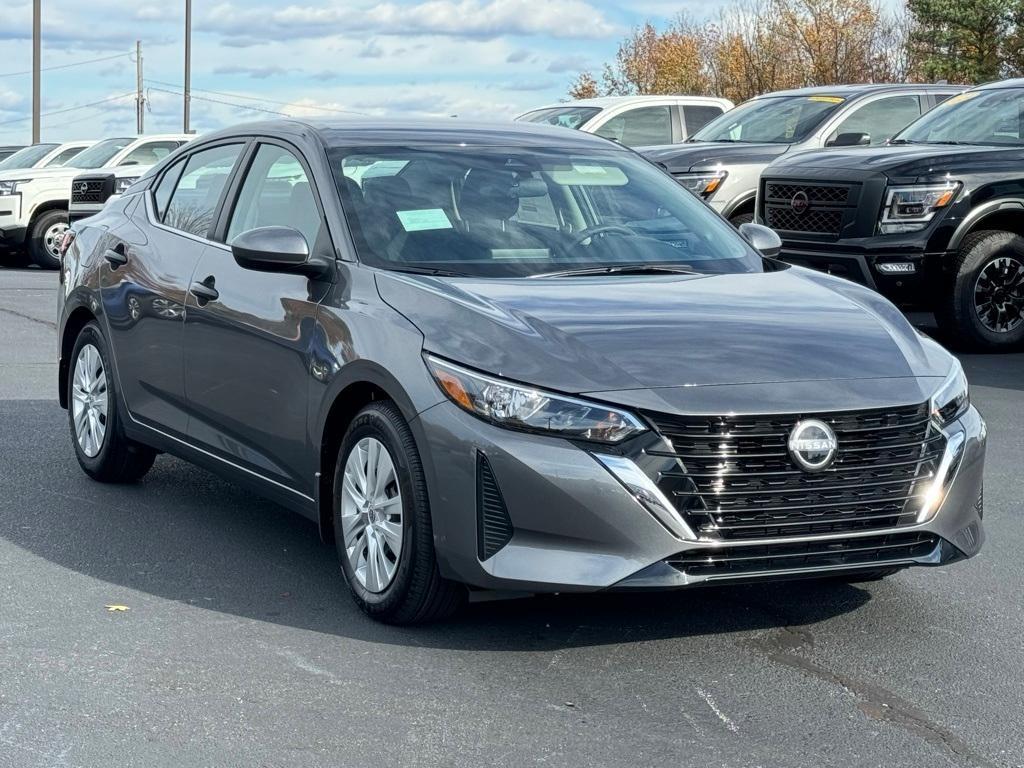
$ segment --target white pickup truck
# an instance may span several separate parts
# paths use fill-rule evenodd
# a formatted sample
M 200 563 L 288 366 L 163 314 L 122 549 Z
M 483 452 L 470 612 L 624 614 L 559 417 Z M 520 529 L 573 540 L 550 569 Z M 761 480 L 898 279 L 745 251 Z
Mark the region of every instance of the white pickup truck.
M 12 170 L 0 173 L 0 246 L 25 248 L 31 261 L 45 268 L 57 268 L 59 264 L 59 248 L 68 224 L 69 195 L 73 179 L 87 169 L 129 165 L 150 166 L 194 137 L 186 134 L 110 138 L 98 142 L 59 167 Z

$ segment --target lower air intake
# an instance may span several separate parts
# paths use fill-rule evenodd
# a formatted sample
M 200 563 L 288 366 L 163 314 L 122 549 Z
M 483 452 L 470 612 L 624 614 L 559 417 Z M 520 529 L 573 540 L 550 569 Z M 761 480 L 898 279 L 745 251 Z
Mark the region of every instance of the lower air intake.
M 477 467 L 477 506 L 478 528 L 478 552 L 480 560 L 485 560 L 491 557 L 507 544 L 513 533 L 513 528 L 501 493 L 489 462 L 483 454 L 478 454 Z

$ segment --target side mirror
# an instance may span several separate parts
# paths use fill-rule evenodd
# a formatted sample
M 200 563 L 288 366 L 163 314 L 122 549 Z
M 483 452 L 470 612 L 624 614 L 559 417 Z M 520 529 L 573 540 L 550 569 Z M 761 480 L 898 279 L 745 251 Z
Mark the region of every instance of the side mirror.
M 235 261 L 243 268 L 259 271 L 302 274 L 312 278 L 320 278 L 328 274 L 331 266 L 326 259 L 310 256 L 309 248 L 305 238 L 301 233 L 291 227 L 277 226 L 266 226 L 242 232 L 231 241 L 230 245 Z
M 781 250 L 782 242 L 778 234 L 773 230 L 765 226 L 753 223 L 745 223 L 740 225 L 739 232 L 750 244 L 754 248 L 764 256 L 770 258 L 774 258 L 778 256 Z
M 871 141 L 870 134 L 859 132 L 840 133 L 832 141 L 828 143 L 828 146 L 836 147 L 843 146 L 865 146 L 870 145 Z

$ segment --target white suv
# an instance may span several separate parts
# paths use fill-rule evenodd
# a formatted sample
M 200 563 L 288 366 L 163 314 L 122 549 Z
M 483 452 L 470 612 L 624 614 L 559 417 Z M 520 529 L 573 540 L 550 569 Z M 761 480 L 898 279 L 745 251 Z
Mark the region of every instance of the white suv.
M 669 95 L 665 96 L 642 96 L 610 97 L 580 100 L 542 107 L 517 116 L 517 121 L 560 126 L 577 129 L 609 138 L 631 147 L 655 144 L 672 144 L 683 142 L 706 124 L 734 107 L 729 99 L 702 96 Z
M 69 195 L 72 180 L 84 170 L 111 166 L 152 164 L 154 156 L 162 157 L 194 137 L 186 134 L 112 138 L 99 141 L 60 167 L 12 170 L 0 173 L 0 246 L 25 247 L 31 260 L 42 267 L 55 268 L 59 265 L 59 246 L 67 228 Z

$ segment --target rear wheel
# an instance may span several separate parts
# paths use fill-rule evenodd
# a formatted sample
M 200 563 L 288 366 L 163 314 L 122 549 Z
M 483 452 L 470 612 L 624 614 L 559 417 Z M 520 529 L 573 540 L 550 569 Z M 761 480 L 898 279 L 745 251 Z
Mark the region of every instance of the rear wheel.
M 336 547 L 341 567 L 356 604 L 369 616 L 388 623 L 407 624 L 433 620 L 452 615 L 465 600 L 465 588 L 441 577 L 434 549 L 430 509 L 423 470 L 411 430 L 394 403 L 380 400 L 367 406 L 353 420 L 342 443 L 335 468 L 333 508 Z
M 104 340 L 97 324 L 93 321 L 84 327 L 76 340 L 71 359 L 71 374 L 68 378 L 68 404 L 69 422 L 73 445 L 81 467 L 90 477 L 101 482 L 126 483 L 137 481 L 152 467 L 156 454 L 154 450 L 131 441 L 124 434 L 117 406 L 117 393 Z
M 973 349 L 997 351 L 1015 348 L 1024 343 L 1024 238 L 1013 233 L 1000 231 L 981 231 L 968 235 L 956 258 L 952 289 L 937 313 L 940 325 L 959 342 Z
M 50 210 L 39 215 L 32 226 L 27 244 L 28 251 L 32 262 L 43 268 L 50 269 L 58 269 L 60 265 L 60 248 L 63 237 L 68 228 L 68 212 L 63 210 Z

